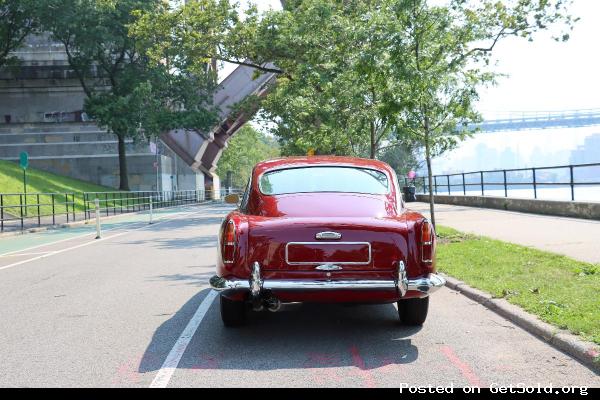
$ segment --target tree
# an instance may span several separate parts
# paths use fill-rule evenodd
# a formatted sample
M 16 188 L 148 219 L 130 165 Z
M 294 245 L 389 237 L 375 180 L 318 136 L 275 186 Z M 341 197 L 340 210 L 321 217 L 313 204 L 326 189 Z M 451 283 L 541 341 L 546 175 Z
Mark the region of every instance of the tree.
M 165 60 L 175 60 L 199 71 L 204 69 L 207 63 L 219 61 L 249 66 L 261 72 L 284 73 L 282 69 L 269 65 L 271 60 L 261 56 L 249 57 L 250 53 L 256 54 L 252 39 L 256 34 L 258 15 L 256 7 L 252 6 L 247 10 L 245 16 L 241 15 L 236 4 L 226 0 L 188 0 L 177 5 L 173 8 L 163 7 L 159 10 L 142 10 L 137 13 L 139 19 L 131 25 L 132 36 L 144 42 L 148 48 L 147 54 L 155 63 L 161 63 Z
M 395 142 L 387 146 L 380 149 L 380 154 L 377 158 L 387 163 L 395 170 L 399 179 L 406 176 L 407 171 L 419 169 L 422 165 L 421 148 L 418 142 L 412 140 L 408 135 L 400 134 Z
M 25 37 L 34 31 L 38 24 L 36 12 L 35 1 L 31 0 L 0 0 L 0 68 L 17 60 L 11 56 L 12 52 L 21 46 Z
M 573 19 L 565 12 L 570 0 L 447 0 L 443 5 L 430 5 L 427 0 L 337 0 L 326 2 L 315 0 L 289 0 L 284 3 L 284 9 L 260 15 L 252 7 L 243 20 L 225 0 L 199 0 L 190 2 L 176 13 L 170 13 L 150 24 L 145 34 L 156 37 L 156 48 L 176 48 L 179 56 L 190 60 L 211 58 L 253 66 L 259 71 L 278 73 L 277 85 L 262 103 L 263 116 L 276 124 L 275 133 L 281 138 L 283 154 L 302 153 L 313 147 L 317 152 L 377 156 L 381 150 L 402 142 L 405 135 L 423 146 L 431 186 L 432 175 L 431 160 L 470 134 L 468 126 L 480 118 L 475 108 L 479 87 L 494 83 L 496 75 L 489 67 L 490 55 L 497 43 L 507 37 L 516 36 L 532 39 L 535 32 L 563 22 L 569 30 Z M 219 33 L 213 42 L 200 40 L 193 33 L 207 27 Z M 219 7 L 221 19 L 213 21 L 203 17 L 200 10 Z M 431 220 L 435 224 L 433 196 L 430 192 Z M 566 32 L 560 39 L 569 39 Z
M 202 63 L 212 59 L 250 66 L 261 72 L 273 72 L 279 75 L 277 84 L 270 95 L 261 103 L 263 119 L 276 122 L 274 133 L 279 137 L 284 154 L 304 153 L 311 148 L 320 153 L 349 154 L 374 157 L 387 141 L 392 140 L 393 120 L 382 118 L 378 109 L 385 97 L 393 94 L 398 88 L 391 86 L 396 81 L 388 79 L 390 66 L 381 48 L 386 43 L 379 18 L 364 18 L 364 14 L 375 13 L 379 1 L 325 2 L 318 0 L 307 0 L 300 2 L 286 2 L 284 10 L 268 12 L 260 16 L 252 6 L 243 17 L 227 0 L 199 0 L 188 2 L 175 10 L 167 10 L 161 15 L 146 14 L 134 27 L 135 34 L 151 43 L 151 47 L 160 55 L 169 50 L 172 57 Z M 216 32 L 211 38 L 199 37 L 198 31 Z M 154 56 L 155 63 L 161 58 Z M 214 18 L 207 18 L 207 12 Z M 256 99 L 248 99 L 253 104 Z
M 386 16 L 378 11 L 384 1 L 340 1 L 324 2 L 316 0 L 307 0 L 300 2 L 288 2 L 284 10 L 268 12 L 259 22 L 252 40 L 253 46 L 251 56 L 267 57 L 285 72 L 278 80 L 277 85 L 262 104 L 262 116 L 275 123 L 274 133 L 281 139 L 283 152 L 287 154 L 305 153 L 310 147 L 318 153 L 347 154 L 374 158 L 395 139 L 395 119 L 381 112 L 387 98 L 397 96 L 400 91 L 397 79 L 393 79 L 387 49 L 390 40 L 386 35 Z
M 238 188 L 243 188 L 251 175 L 252 169 L 255 164 L 266 159 L 273 158 L 279 156 L 279 149 L 275 140 L 258 131 L 250 125 L 246 123 L 228 142 L 227 146 L 218 162 L 217 171 L 223 179 L 229 171 L 233 172 L 232 186 Z
M 206 129 L 215 121 L 215 114 L 210 104 L 212 90 L 215 84 L 214 70 L 190 70 L 186 64 L 170 58 L 158 63 L 151 62 L 143 41 L 130 34 L 129 27 L 140 18 L 141 13 L 162 13 L 169 5 L 159 0 L 49 0 L 42 17 L 43 27 L 52 33 L 52 37 L 63 44 L 71 67 L 75 72 L 86 95 L 84 110 L 102 126 L 107 127 L 118 139 L 119 168 L 120 172 L 120 190 L 129 190 L 126 151 L 126 139 L 137 140 L 157 135 L 168 129 L 179 128 Z
M 398 22 L 389 26 L 398 28 L 388 33 L 398 38 L 400 45 L 390 50 L 390 56 L 396 69 L 395 75 L 403 77 L 405 94 L 396 105 L 394 98 L 387 109 L 398 118 L 404 130 L 424 148 L 428 174 L 429 189 L 432 187 L 432 158 L 455 146 L 457 142 L 471 134 L 468 125 L 478 121 L 480 117 L 474 108 L 481 85 L 493 84 L 497 74 L 489 68 L 490 56 L 498 42 L 507 37 L 516 36 L 532 40 L 535 33 L 553 24 L 564 24 L 566 31 L 556 40 L 567 40 L 573 20 L 565 11 L 570 1 L 554 0 L 517 0 L 507 1 L 485 0 L 474 2 L 462 0 L 451 0 L 445 6 L 430 6 L 426 0 L 395 0 L 388 3 L 387 13 Z M 435 227 L 434 199 L 432 190 L 429 190 L 431 222 Z

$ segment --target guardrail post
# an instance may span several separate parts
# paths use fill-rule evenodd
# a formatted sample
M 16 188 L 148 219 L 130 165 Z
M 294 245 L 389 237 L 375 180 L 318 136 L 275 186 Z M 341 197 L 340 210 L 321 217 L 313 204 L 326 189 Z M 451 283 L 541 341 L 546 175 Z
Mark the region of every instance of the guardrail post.
M 41 215 L 40 201 L 40 197 L 39 193 L 37 194 L 36 195 L 37 206 L 38 222 L 38 227 L 41 226 Z
M 153 200 L 151 195 L 149 198 L 149 207 L 150 217 L 149 224 L 153 224 Z
M 101 234 L 100 215 L 100 200 L 96 197 L 94 201 L 95 205 L 95 209 L 96 227 L 96 239 L 100 239 L 101 238 Z
M 506 170 L 503 170 L 503 181 L 504 185 L 505 197 L 508 197 L 507 192 L 507 174 Z
M 466 190 L 465 177 L 465 173 L 460 174 L 462 175 L 462 181 L 463 191 L 463 195 L 467 196 L 466 195 Z
M 534 193 L 534 199 L 537 199 L 537 190 L 536 173 L 536 169 L 534 168 L 532 168 L 533 187 Z
M 570 178 L 571 196 L 571 200 L 573 201 L 575 200 L 574 183 L 574 173 L 573 169 L 574 169 L 573 165 L 571 165 L 569 166 L 570 172 Z
M 66 212 L 65 210 L 67 223 L 69 222 L 69 209 L 68 204 L 69 206 L 68 199 L 68 195 L 69 194 L 65 193 L 65 206 Z
M 51 195 L 52 214 L 52 224 L 55 225 L 55 195 L 53 192 Z
M 0 231 L 3 231 L 4 229 L 4 198 L 2 194 L 0 194 Z
M 24 228 L 23 210 L 23 195 L 21 194 L 19 194 L 20 208 L 20 214 L 21 230 L 25 229 Z
M 73 221 L 77 220 L 76 219 L 75 202 L 75 193 L 73 193 L 71 194 L 72 202 L 72 211 Z
M 447 175 L 447 181 L 448 191 L 448 195 L 452 194 L 451 193 L 450 184 L 450 177 L 451 176 Z
M 88 218 L 89 220 L 88 212 L 87 195 L 88 194 L 84 192 L 83 194 L 84 212 L 84 219 L 86 222 L 87 223 Z
M 484 182 L 483 171 L 480 171 L 480 175 L 481 189 L 481 193 L 483 197 L 484 195 Z

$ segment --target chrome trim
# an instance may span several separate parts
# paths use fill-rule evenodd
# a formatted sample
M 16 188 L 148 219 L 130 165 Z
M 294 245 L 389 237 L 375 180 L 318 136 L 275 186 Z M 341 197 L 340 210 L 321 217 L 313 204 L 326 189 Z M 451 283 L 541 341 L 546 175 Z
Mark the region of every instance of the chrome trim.
M 423 277 L 415 279 L 408 280 L 408 290 L 418 291 L 424 294 L 429 294 L 434 292 L 440 288 L 445 285 L 446 281 L 442 276 L 435 274 L 430 274 L 427 278 Z
M 396 281 L 396 285 L 401 296 L 402 297 L 405 295 L 408 289 L 408 285 L 409 285 L 406 271 L 404 263 L 401 259 L 398 265 L 398 280 Z
M 337 232 L 330 231 L 326 231 L 324 232 L 320 232 L 315 235 L 315 239 L 319 240 L 323 239 L 324 240 L 337 240 L 342 238 L 342 234 Z
M 252 297 L 256 298 L 259 296 L 264 284 L 261 277 L 260 266 L 258 262 L 254 262 L 253 265 L 251 276 L 249 283 L 249 285 Z
M 210 280 L 210 284 L 212 288 L 218 291 L 243 289 L 245 290 L 259 287 L 263 290 L 297 290 L 301 291 L 310 290 L 397 290 L 403 296 L 409 291 L 416 291 L 421 293 L 424 297 L 434 292 L 445 285 L 445 279 L 439 275 L 435 274 L 431 274 L 427 277 L 423 277 L 414 279 L 384 280 L 315 280 L 253 280 L 253 277 L 249 280 L 238 279 L 228 280 L 215 275 Z M 406 292 L 402 293 L 402 287 L 406 287 Z
M 288 265 L 308 265 L 325 264 L 321 261 L 303 262 L 289 262 L 288 251 L 289 245 L 293 244 L 298 245 L 306 245 L 310 244 L 325 245 L 342 245 L 359 244 L 368 246 L 368 260 L 365 262 L 345 262 L 331 261 L 326 264 L 352 265 L 367 265 L 371 263 L 372 255 L 372 251 L 370 242 L 287 242 L 285 249 L 285 260 Z
M 332 264 L 324 264 L 316 267 L 315 268 L 316 270 L 327 271 L 336 271 L 344 269 L 341 266 Z
M 298 290 L 302 291 L 307 290 L 389 290 L 396 290 L 396 282 L 392 280 L 341 280 L 331 281 L 279 280 L 269 280 L 264 282 L 264 289 L 278 290 Z

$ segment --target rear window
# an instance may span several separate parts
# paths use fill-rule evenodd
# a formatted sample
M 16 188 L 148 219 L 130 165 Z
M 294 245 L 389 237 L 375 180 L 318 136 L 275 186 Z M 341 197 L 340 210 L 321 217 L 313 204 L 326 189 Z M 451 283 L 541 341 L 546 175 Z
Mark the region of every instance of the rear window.
M 342 192 L 376 194 L 387 194 L 389 190 L 389 182 L 386 174 L 372 169 L 349 167 L 321 166 L 317 167 L 303 167 L 278 170 L 267 172 L 260 177 L 259 186 L 262 193 L 268 195 L 296 193 L 331 192 Z

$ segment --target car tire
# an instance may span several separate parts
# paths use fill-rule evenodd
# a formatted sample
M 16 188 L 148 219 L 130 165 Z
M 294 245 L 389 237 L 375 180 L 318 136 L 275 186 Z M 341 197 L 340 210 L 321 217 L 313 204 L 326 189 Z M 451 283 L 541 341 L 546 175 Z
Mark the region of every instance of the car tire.
M 428 312 L 429 300 L 429 296 L 422 298 L 412 298 L 398 301 L 398 311 L 401 323 L 405 325 L 409 325 L 413 326 L 417 325 L 421 325 L 425 322 Z
M 246 320 L 246 305 L 244 301 L 235 301 L 228 298 L 220 294 L 220 308 L 221 316 L 223 323 L 226 327 L 232 327 L 241 326 L 245 324 Z

